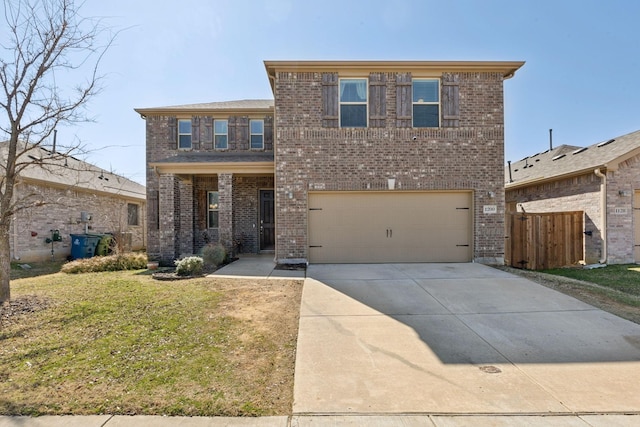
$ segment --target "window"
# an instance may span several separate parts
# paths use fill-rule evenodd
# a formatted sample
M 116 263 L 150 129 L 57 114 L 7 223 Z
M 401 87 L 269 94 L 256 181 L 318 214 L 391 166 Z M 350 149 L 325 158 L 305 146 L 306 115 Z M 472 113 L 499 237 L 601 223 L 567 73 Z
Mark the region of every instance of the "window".
M 367 127 L 367 79 L 340 79 L 339 86 L 340 116 L 340 127 Z
M 228 149 L 228 120 L 214 120 L 214 133 L 215 149 Z
M 250 149 L 264 149 L 264 120 L 250 120 Z
M 192 125 L 191 120 L 178 120 L 178 149 L 191 149 L 192 145 Z
M 129 203 L 127 206 L 128 220 L 128 225 L 132 226 L 136 226 L 139 225 L 138 205 Z
M 435 79 L 414 79 L 412 84 L 413 96 L 413 127 L 439 127 L 440 108 L 439 99 L 439 80 Z
M 218 221 L 219 217 L 219 193 L 216 191 L 209 191 L 208 194 L 208 228 L 219 228 L 219 223 Z

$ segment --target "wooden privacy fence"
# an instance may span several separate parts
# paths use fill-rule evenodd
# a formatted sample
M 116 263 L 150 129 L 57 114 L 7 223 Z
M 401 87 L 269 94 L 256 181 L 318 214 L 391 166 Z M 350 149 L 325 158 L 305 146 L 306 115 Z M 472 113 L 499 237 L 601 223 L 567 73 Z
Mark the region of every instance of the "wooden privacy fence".
M 505 220 L 507 237 L 505 243 L 505 263 L 512 267 L 536 270 L 555 268 L 574 264 L 583 259 L 584 215 L 583 211 L 574 211 L 570 212 L 540 213 L 507 213 Z

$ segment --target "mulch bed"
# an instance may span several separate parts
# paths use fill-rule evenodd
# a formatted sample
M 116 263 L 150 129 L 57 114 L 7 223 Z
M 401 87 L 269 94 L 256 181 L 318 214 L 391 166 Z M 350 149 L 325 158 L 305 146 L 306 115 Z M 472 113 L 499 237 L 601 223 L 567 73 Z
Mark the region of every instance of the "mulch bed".
M 52 302 L 48 299 L 33 295 L 23 295 L 14 298 L 4 304 L 0 304 L 0 326 L 7 326 L 13 323 L 16 323 L 18 318 L 22 316 L 44 310 L 52 305 Z

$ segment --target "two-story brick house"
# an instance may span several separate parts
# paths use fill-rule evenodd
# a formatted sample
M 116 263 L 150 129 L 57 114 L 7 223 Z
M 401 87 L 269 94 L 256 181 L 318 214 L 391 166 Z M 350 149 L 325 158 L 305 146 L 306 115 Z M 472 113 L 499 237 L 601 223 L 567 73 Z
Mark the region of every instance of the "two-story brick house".
M 500 262 L 504 253 L 504 197 L 502 168 L 504 156 L 503 82 L 524 64 L 519 62 L 326 61 L 265 61 L 265 66 L 275 99 L 136 109 L 147 121 L 148 248 L 150 256 L 169 261 L 182 254 L 195 253 L 208 241 L 219 241 L 231 248 L 238 241 L 242 252 L 274 251 L 277 262 L 493 262 Z

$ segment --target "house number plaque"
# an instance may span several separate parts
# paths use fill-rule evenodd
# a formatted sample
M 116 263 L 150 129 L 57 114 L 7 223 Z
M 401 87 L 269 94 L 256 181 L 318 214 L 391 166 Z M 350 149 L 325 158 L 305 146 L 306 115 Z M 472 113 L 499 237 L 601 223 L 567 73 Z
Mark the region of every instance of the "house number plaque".
M 484 205 L 483 208 L 483 213 L 486 214 L 496 214 L 497 212 L 497 205 Z

